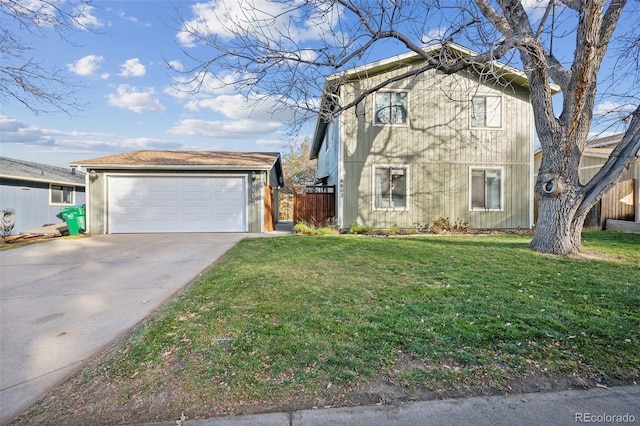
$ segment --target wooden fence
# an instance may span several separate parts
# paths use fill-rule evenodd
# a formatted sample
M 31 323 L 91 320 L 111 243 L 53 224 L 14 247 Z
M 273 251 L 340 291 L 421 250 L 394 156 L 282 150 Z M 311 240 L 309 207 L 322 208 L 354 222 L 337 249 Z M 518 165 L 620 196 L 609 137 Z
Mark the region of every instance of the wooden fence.
M 335 186 L 294 186 L 293 197 L 293 224 L 304 221 L 315 226 L 321 227 L 326 225 L 328 220 L 335 216 Z
M 265 211 L 264 219 L 264 228 L 265 232 L 269 232 L 274 230 L 277 219 L 275 209 L 275 205 L 274 188 L 268 185 L 264 185 L 264 213 Z
M 600 230 L 604 229 L 607 219 L 611 219 L 625 221 L 635 221 L 635 208 L 634 204 L 635 190 L 635 179 L 630 179 L 616 183 L 601 199 L 591 210 L 587 216 L 584 227 L 586 229 L 595 229 Z

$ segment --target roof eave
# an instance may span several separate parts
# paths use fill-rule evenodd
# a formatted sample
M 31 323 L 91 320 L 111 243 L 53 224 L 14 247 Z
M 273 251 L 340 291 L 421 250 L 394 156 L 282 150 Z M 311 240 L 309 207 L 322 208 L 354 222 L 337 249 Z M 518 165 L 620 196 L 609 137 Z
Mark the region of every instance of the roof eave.
M 4 174 L 0 174 L 0 178 L 19 180 L 23 181 L 44 183 L 57 184 L 73 186 L 80 186 L 85 187 L 85 183 L 70 181 L 63 180 L 59 179 L 45 179 L 20 176 Z
M 143 165 L 139 164 L 135 165 L 123 164 L 110 164 L 72 163 L 72 166 L 82 167 L 88 170 L 172 170 L 196 171 L 227 170 L 241 171 L 264 170 L 270 170 L 274 165 L 276 160 L 275 158 L 273 163 L 269 165 L 185 165 Z

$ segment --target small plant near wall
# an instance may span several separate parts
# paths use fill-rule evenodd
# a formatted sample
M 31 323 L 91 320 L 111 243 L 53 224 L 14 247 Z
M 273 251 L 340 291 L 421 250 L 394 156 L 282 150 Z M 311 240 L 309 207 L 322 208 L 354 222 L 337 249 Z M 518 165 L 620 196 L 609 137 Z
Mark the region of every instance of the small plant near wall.
M 369 234 L 372 232 L 371 228 L 367 227 L 361 225 L 356 222 L 354 222 L 349 229 L 347 233 L 350 234 Z
M 469 233 L 473 232 L 473 228 L 469 224 L 468 222 L 458 219 L 452 223 L 448 217 L 441 217 L 436 219 L 430 228 L 430 232 L 435 234 L 448 233 Z
M 304 221 L 300 221 L 294 225 L 293 230 L 293 234 L 308 235 L 335 235 L 339 233 L 335 226 L 328 225 L 324 227 L 317 227 Z

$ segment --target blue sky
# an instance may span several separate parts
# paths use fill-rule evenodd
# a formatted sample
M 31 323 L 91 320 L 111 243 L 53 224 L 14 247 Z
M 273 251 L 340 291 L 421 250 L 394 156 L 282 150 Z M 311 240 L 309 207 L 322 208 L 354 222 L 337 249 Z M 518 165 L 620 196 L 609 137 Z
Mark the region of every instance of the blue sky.
M 251 151 L 286 151 L 291 139 L 281 121 L 287 117 L 272 114 L 273 106 L 267 101 L 254 108 L 241 96 L 218 84 L 218 88 L 202 91 L 196 95 L 177 91 L 173 83 L 182 76 L 169 68 L 168 63 L 177 69 L 192 66 L 182 49 L 204 57 L 208 51 L 180 34 L 179 12 L 187 21 L 193 18 L 193 11 L 216 6 L 217 2 L 169 1 L 112 1 L 96 0 L 88 14 L 87 26 L 94 31 L 76 31 L 70 37 L 71 44 L 49 31 L 46 37 L 33 37 L 26 40 L 33 48 L 34 57 L 48 68 L 57 68 L 67 73 L 78 86 L 75 96 L 83 108 L 68 115 L 61 112 L 37 115 L 16 103 L 3 103 L 0 113 L 0 154 L 4 156 L 65 167 L 74 161 L 142 149 Z M 301 25 L 296 36 L 311 44 L 323 28 Z M 625 102 L 615 97 L 599 100 L 596 110 L 603 113 L 621 107 Z M 631 76 L 614 83 L 617 91 L 622 93 L 633 84 Z M 405 51 L 379 51 L 367 59 L 373 60 Z M 621 21 L 618 33 L 630 31 L 631 19 Z M 299 137 L 312 133 L 314 123 L 308 123 Z M 556 49 L 562 49 L 562 40 L 558 39 Z M 218 29 L 214 23 L 209 29 L 215 33 Z M 441 30 L 435 26 L 432 30 L 436 35 Z M 611 61 L 604 69 L 612 68 Z M 617 127 L 603 130 L 621 130 Z
M 167 62 L 178 68 L 185 65 L 187 59 L 181 48 L 184 44 L 177 39 L 180 25 L 176 7 L 188 18 L 194 2 L 142 1 L 96 1 L 90 14 L 93 18 L 92 31 L 79 31 L 71 36 L 72 45 L 63 41 L 51 30 L 48 38 L 30 38 L 36 57 L 49 67 L 63 69 L 79 86 L 75 93 L 82 108 L 70 115 L 60 112 L 37 115 L 16 103 L 4 104 L 0 116 L 2 131 L 1 156 L 63 166 L 73 161 L 143 149 L 253 151 L 283 151 L 290 140 L 281 121 L 270 114 L 268 104 L 251 109 L 242 97 L 221 89 L 214 93 L 202 93 L 196 96 L 174 90 L 174 80 L 183 76 L 171 70 Z

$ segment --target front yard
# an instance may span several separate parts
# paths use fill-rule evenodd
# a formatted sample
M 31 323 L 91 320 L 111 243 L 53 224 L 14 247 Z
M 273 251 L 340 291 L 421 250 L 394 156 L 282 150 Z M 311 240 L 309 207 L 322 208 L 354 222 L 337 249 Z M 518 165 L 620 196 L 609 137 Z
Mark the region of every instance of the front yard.
M 290 237 L 245 239 L 182 293 L 68 383 L 52 392 L 16 424 L 73 423 L 113 424 L 176 420 L 182 413 L 190 419 L 242 413 L 357 404 L 386 403 L 403 400 L 504 393 L 632 383 L 640 378 L 640 236 L 596 232 L 584 234 L 586 255 L 578 258 L 556 257 L 538 254 L 527 248 L 530 235 L 385 238 L 346 236 L 322 237 Z

